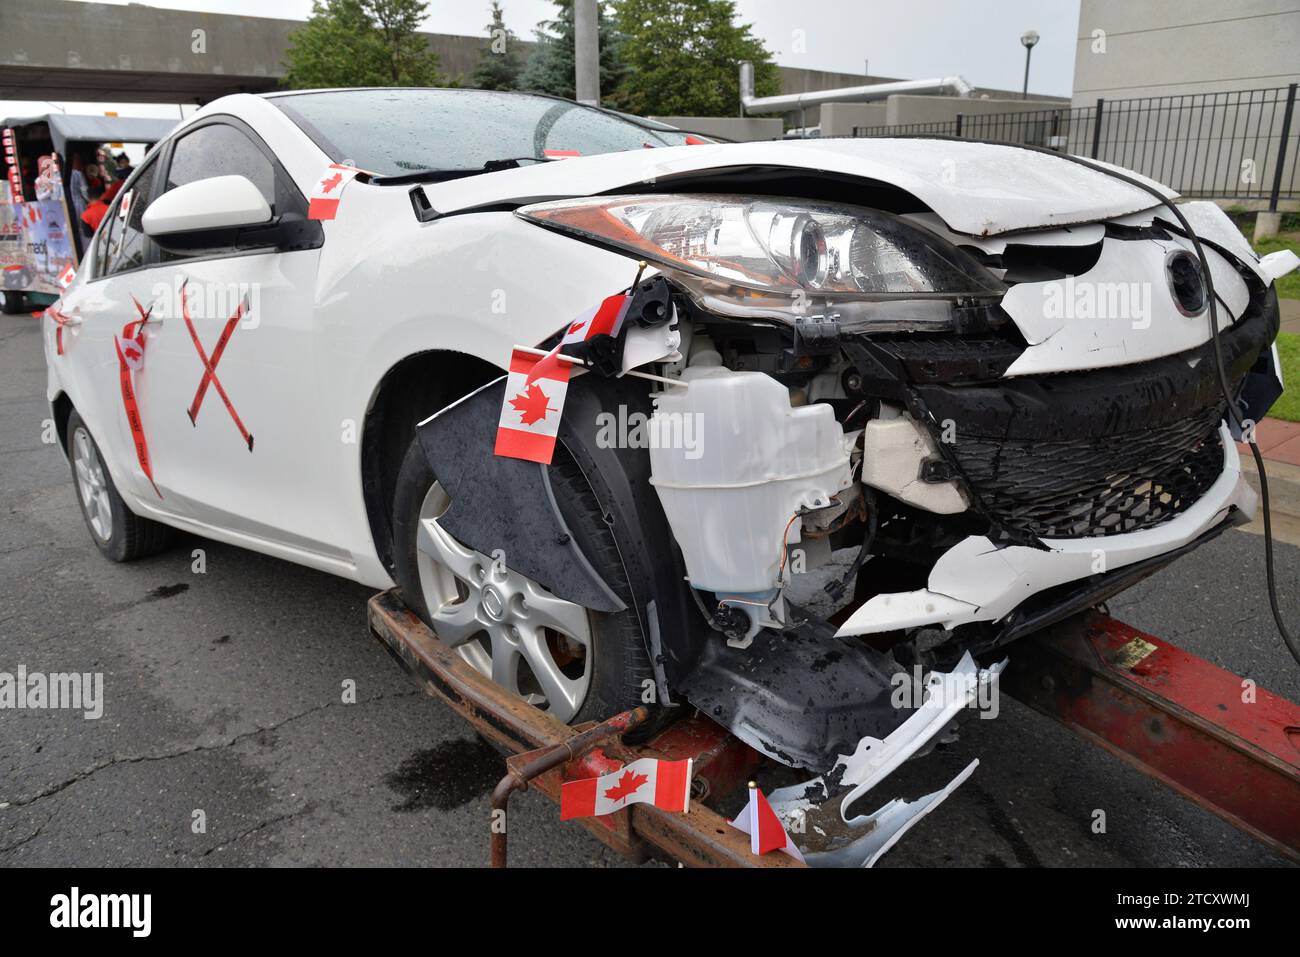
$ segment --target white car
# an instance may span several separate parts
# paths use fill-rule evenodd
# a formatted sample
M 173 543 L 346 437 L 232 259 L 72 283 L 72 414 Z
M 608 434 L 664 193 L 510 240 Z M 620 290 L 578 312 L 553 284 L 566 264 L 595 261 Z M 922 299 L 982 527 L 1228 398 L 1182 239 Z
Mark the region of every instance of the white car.
M 784 763 L 824 770 L 865 736 L 884 737 L 907 716 L 889 703 L 890 674 L 919 662 L 935 669 L 983 653 L 1105 598 L 1253 513 L 1215 372 L 1204 278 L 1194 245 L 1148 180 L 1120 178 L 1038 150 L 940 139 L 837 139 L 715 144 L 548 97 L 460 90 L 395 89 L 228 96 L 198 110 L 141 163 L 98 231 L 84 264 L 45 322 L 49 395 L 93 541 L 112 560 L 130 560 L 163 548 L 174 528 L 284 558 L 382 589 L 391 587 L 474 666 L 567 723 L 603 717 L 652 697 L 667 716 L 694 705 Z M 1218 303 L 1219 343 L 1234 396 L 1257 419 L 1276 396 L 1277 261 L 1261 261 L 1213 203 L 1178 205 L 1201 240 Z M 571 321 L 627 289 L 625 324 L 571 376 L 561 411 L 547 392 L 532 417 L 512 405 L 511 350 L 552 347 Z M 550 466 L 495 453 L 498 428 L 518 426 L 558 440 Z

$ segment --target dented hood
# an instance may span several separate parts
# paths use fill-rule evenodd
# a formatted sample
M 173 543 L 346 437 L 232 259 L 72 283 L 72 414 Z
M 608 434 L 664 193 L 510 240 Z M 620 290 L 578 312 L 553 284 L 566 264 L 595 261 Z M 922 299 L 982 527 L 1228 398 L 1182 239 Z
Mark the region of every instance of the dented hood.
M 537 201 L 628 190 L 683 174 L 742 167 L 772 167 L 846 175 L 889 184 L 910 193 L 935 212 L 952 231 L 972 235 L 988 235 L 1106 219 L 1142 211 L 1156 205 L 1150 193 L 1056 156 L 1009 146 L 945 139 L 881 138 L 829 139 L 685 146 L 593 155 L 470 177 L 424 187 L 434 209 L 445 214 L 499 203 Z M 1169 198 L 1177 194 L 1147 179 Z

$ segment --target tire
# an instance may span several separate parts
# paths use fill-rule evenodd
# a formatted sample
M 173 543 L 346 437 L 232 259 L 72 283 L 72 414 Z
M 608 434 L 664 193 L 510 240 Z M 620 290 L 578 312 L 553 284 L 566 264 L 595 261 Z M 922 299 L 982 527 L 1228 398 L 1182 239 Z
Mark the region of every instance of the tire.
M 653 682 L 654 678 L 636 615 L 631 607 L 619 612 L 606 614 L 583 608 L 590 628 L 590 640 L 584 651 L 589 658 L 589 681 L 581 706 L 571 715 L 556 713 L 556 717 L 571 724 L 603 719 L 642 704 L 646 681 Z M 426 507 L 437 480 L 417 441 L 412 441 L 405 455 L 396 484 L 393 513 L 395 577 L 404 601 L 419 617 L 437 631 L 425 594 L 427 578 L 422 581 L 417 540 L 422 508 Z M 550 474 L 553 491 L 567 523 L 592 565 L 616 593 L 626 596 L 631 592 L 615 544 L 583 474 L 559 446 Z M 469 642 L 461 646 L 463 658 L 472 651 Z M 464 589 L 464 579 L 459 579 L 458 589 Z M 481 671 L 485 670 L 474 660 L 470 660 Z M 555 711 L 547 700 L 546 710 Z
M 7 315 L 15 315 L 23 313 L 26 309 L 25 295 L 21 292 L 9 291 L 3 291 L 3 301 L 0 305 L 0 311 Z
M 130 510 L 116 489 L 98 446 L 79 414 L 74 409 L 70 414 L 66 429 L 68 458 L 70 463 L 75 494 L 91 538 L 106 557 L 115 562 L 127 562 L 151 556 L 165 549 L 174 539 L 175 531 L 168 526 L 136 515 Z

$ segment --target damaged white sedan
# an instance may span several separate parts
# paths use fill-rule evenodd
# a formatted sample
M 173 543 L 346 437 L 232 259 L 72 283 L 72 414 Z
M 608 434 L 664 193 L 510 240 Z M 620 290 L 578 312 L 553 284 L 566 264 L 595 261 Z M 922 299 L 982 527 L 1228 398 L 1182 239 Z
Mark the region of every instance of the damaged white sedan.
M 557 99 L 472 91 L 358 90 L 223 98 L 195 113 L 139 167 L 99 231 L 85 264 L 46 322 L 50 397 L 93 539 L 114 560 L 159 550 L 175 527 L 402 593 L 407 603 L 476 668 L 567 723 L 599 718 L 653 698 L 665 717 L 696 707 L 775 759 L 860 791 L 876 780 L 867 740 L 902 760 L 943 727 L 891 702 L 892 676 L 915 668 L 990 683 L 1011 641 L 1101 601 L 1253 514 L 1256 496 L 1243 480 L 1213 350 L 1220 348 L 1233 403 L 1257 420 L 1281 391 L 1272 344 L 1280 323 L 1272 281 L 1295 262 L 1259 259 L 1213 203 L 1166 205 L 1167 189 L 1037 150 L 941 139 L 866 139 L 684 145 L 686 136 Z M 530 376 L 537 357 L 559 344 L 564 376 Z M 611 298 L 616 314 L 592 336 L 573 331 Z M 515 432 L 525 455 L 498 454 L 502 431 Z M 1212 338 L 1204 263 L 1209 267 L 1219 326 Z M 881 809 L 906 819 L 931 805 Z

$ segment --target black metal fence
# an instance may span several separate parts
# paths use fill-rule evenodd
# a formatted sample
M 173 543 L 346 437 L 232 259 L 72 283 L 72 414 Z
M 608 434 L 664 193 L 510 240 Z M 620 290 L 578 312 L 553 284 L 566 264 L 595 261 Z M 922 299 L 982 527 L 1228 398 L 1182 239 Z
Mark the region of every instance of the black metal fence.
M 1094 105 L 987 114 L 960 114 L 952 121 L 854 129 L 853 136 L 945 135 L 1046 147 L 1105 161 L 1136 171 L 1173 188 L 1187 197 L 1266 200 L 1274 211 L 1280 199 L 1300 199 L 1300 118 L 1294 117 L 1298 84 L 1289 87 L 1111 100 L 1098 99 Z

